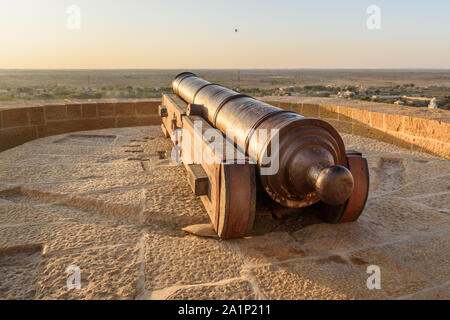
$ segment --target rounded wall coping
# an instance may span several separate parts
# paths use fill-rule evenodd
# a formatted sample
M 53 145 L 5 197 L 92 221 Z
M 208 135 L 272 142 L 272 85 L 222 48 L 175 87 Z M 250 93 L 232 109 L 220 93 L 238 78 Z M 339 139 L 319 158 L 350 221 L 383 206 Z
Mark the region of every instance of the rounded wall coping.
M 371 138 L 402 147 L 411 150 L 429 153 L 443 158 L 450 159 L 450 110 L 430 110 L 426 108 L 408 107 L 377 103 L 362 103 L 345 100 L 329 98 L 287 97 L 262 97 L 262 101 L 284 109 L 295 111 L 307 117 L 317 117 L 330 123 L 340 132 Z
M 444 110 L 428 110 L 424 108 L 407 107 L 376 103 L 362 103 L 338 99 L 326 98 L 292 97 L 262 97 L 261 100 L 281 108 L 295 111 L 305 116 L 323 119 L 335 127 L 339 132 L 368 137 L 412 150 L 430 153 L 450 160 L 450 111 Z M 44 102 L 40 101 L 34 101 L 25 103 L 15 102 L 0 105 L 0 152 L 32 140 L 48 136 L 80 131 L 137 126 L 159 125 L 161 121 L 158 112 L 158 106 L 162 103 L 160 99 L 102 99 L 98 100 L 72 100 Z

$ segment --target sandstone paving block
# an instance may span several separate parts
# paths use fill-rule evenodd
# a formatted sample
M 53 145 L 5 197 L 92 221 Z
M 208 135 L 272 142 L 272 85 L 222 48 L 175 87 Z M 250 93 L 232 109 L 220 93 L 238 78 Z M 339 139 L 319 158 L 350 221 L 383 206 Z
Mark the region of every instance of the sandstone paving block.
M 423 290 L 412 295 L 407 296 L 406 299 L 415 300 L 449 300 L 450 298 L 450 284 L 446 284 L 441 286 Z
M 431 208 L 433 208 L 439 211 L 450 213 L 450 192 L 444 192 L 446 193 L 434 194 L 436 195 L 430 194 L 428 194 L 423 196 L 419 195 L 416 197 L 412 197 L 411 200 L 417 203 L 419 203 Z
M 40 244 L 44 245 L 44 254 L 51 254 L 67 250 L 79 249 L 83 249 L 88 246 L 102 246 L 128 243 L 137 241 L 139 237 L 139 230 L 126 227 L 110 227 L 92 224 L 69 222 L 56 222 L 54 223 L 25 224 L 18 226 L 0 227 L 0 232 L 2 236 L 0 240 L 0 248 L 8 248 L 23 245 Z
M 145 209 L 143 213 L 145 221 L 149 224 L 156 222 L 165 222 L 179 224 L 180 228 L 189 225 L 204 223 L 209 221 L 208 215 L 200 199 L 194 196 L 186 180 L 179 180 L 178 184 L 168 183 L 164 183 L 150 187 L 145 189 Z M 176 197 L 172 196 L 176 193 Z
M 325 254 L 329 253 L 349 250 L 381 243 L 393 238 L 398 237 L 382 227 L 378 221 L 374 221 L 366 217 L 365 213 L 358 221 L 351 223 L 333 225 L 329 224 L 317 224 L 308 226 L 293 233 L 293 237 L 302 245 L 307 249 L 309 254 Z
M 138 294 L 138 282 L 140 278 L 139 268 L 140 264 L 138 257 L 139 249 L 135 246 L 108 246 L 101 248 L 88 248 L 78 253 L 66 254 L 44 258 L 41 263 L 37 280 L 36 299 L 56 299 L 60 300 L 75 299 L 134 299 Z M 67 280 L 69 276 L 66 270 L 70 266 L 76 266 L 80 268 L 81 290 L 67 288 Z
M 14 204 L 14 203 L 10 201 L 3 199 L 0 198 L 0 207 L 9 206 L 15 205 Z M 1 207 L 0 210 L 2 210 Z
M 232 240 L 231 243 L 236 246 L 245 258 L 255 264 L 261 264 L 287 260 L 305 257 L 306 255 L 305 249 L 291 236 L 286 232 L 273 232 L 261 236 L 247 237 L 243 239 Z
M 359 299 L 386 299 L 386 297 L 380 290 L 369 290 L 367 287 L 367 278 L 357 269 L 339 256 L 329 256 L 317 260 L 311 259 L 277 265 L 268 266 L 257 268 L 252 271 L 256 278 L 259 287 L 268 299 L 299 300 L 305 300 L 318 299 L 322 300 Z
M 47 181 L 45 182 L 72 180 L 107 177 L 115 177 L 142 172 L 142 168 L 138 163 L 130 162 L 122 162 L 118 163 L 112 163 L 94 164 L 89 166 L 76 164 L 74 165 L 60 165 L 56 166 L 50 165 L 40 167 L 38 171 L 33 167 L 26 167 L 12 168 L 8 170 L 2 170 L 0 173 L 0 181 L 6 182 L 25 183 L 40 181 Z
M 54 195 L 71 195 L 100 192 L 105 191 L 119 191 L 120 188 L 131 189 L 134 187 L 141 187 L 156 189 L 160 186 L 169 185 L 173 188 L 175 183 L 179 182 L 181 177 L 185 178 L 184 168 L 180 166 L 174 167 L 167 167 L 163 166 L 143 171 L 139 161 L 132 161 L 137 164 L 140 171 L 133 173 L 117 177 L 106 177 L 95 176 L 85 179 L 73 180 L 58 182 L 53 182 L 41 181 L 30 183 L 23 187 L 23 192 L 31 196 L 35 193 L 39 195 L 39 193 L 50 193 Z M 131 162 L 127 160 L 122 160 L 126 163 Z
M 21 202 L 22 203 L 17 203 L 9 202 L 9 205 L 0 205 L 0 226 L 11 225 L 15 225 L 27 223 L 39 223 L 60 222 L 64 221 L 71 220 L 70 218 L 66 218 L 60 215 L 57 208 L 52 208 L 47 206 L 42 208 L 29 206 L 25 205 Z
M 42 166 L 46 166 L 50 163 L 55 165 L 72 164 L 80 164 L 91 165 L 97 162 L 109 162 L 109 160 L 114 160 L 126 158 L 126 155 L 103 155 L 91 156 L 87 155 L 82 157 L 61 155 L 54 154 L 43 157 L 38 154 L 20 154 L 15 157 L 2 157 L 2 160 L 0 164 L 0 167 L 24 167 L 24 166 L 36 168 Z
M 387 245 L 382 249 L 385 251 L 394 256 L 401 261 L 406 264 L 412 269 L 426 277 L 437 285 L 442 285 L 446 283 L 450 280 L 450 269 L 449 265 L 450 257 L 450 233 L 447 232 L 440 235 L 428 237 L 417 241 L 408 241 Z
M 67 136 L 65 135 L 59 135 L 61 136 L 47 137 L 51 140 L 46 140 L 47 138 L 39 139 L 26 144 L 23 146 L 24 150 L 13 150 L 13 153 L 3 152 L 1 157 L 11 155 L 19 158 L 20 154 L 26 155 L 28 154 L 37 155 L 55 155 L 75 157 L 78 156 L 89 156 L 104 155 L 105 153 L 112 154 L 123 154 L 123 148 L 112 148 L 109 146 L 83 145 L 74 145 L 59 143 L 58 141 Z M 18 151 L 18 154 L 14 153 Z
M 37 280 L 39 276 L 39 269 L 42 258 L 41 252 L 37 251 L 30 252 L 23 252 L 15 254 L 0 255 L 0 300 L 31 300 L 36 298 L 37 286 Z
M 130 190 L 122 190 L 108 191 L 77 195 L 72 197 L 66 201 L 63 202 L 68 205 L 80 208 L 108 214 L 118 214 L 126 216 L 138 218 L 143 209 L 142 206 L 144 195 L 142 188 L 135 188 Z
M 368 267 L 372 265 L 380 267 L 381 285 L 382 290 L 388 295 L 392 297 L 397 297 L 410 294 L 432 286 L 432 284 L 427 281 L 419 274 L 412 270 L 407 266 L 398 261 L 393 257 L 377 248 L 370 248 L 350 253 L 350 259 L 354 266 L 360 268 L 362 272 L 366 272 Z
M 198 286 L 180 289 L 173 294 L 168 297 L 167 300 L 256 300 L 256 296 L 253 292 L 250 285 L 247 281 L 241 281 L 237 280 L 224 285 L 206 286 Z
M 439 212 L 436 210 L 424 208 L 416 205 L 413 202 L 396 197 L 390 197 L 386 196 L 381 198 L 369 199 L 366 207 L 364 211 L 364 216 L 375 222 L 380 226 L 389 231 L 398 235 L 412 236 L 418 233 L 442 230 L 447 229 L 450 224 L 450 216 L 444 213 Z
M 226 243 L 213 239 L 209 239 L 197 238 L 193 236 L 177 237 L 172 237 L 154 234 L 149 234 L 145 243 L 145 254 L 146 264 L 145 269 L 147 289 L 151 291 L 165 288 L 173 286 L 197 284 L 202 284 L 240 277 L 240 273 L 244 262 L 242 257 L 234 252 Z
M 420 182 L 426 180 L 432 180 L 436 177 L 442 176 L 447 174 L 450 175 L 450 170 L 448 167 L 448 160 L 445 160 L 437 158 L 415 157 L 417 156 L 409 157 L 404 156 L 402 157 L 405 169 L 404 172 L 404 180 L 405 184 L 413 182 Z
M 396 191 L 390 194 L 393 196 L 408 198 L 417 196 L 432 195 L 449 191 L 450 183 L 450 172 L 443 172 L 437 177 L 430 177 L 421 181 L 417 181 L 417 183 L 413 183 L 408 185 L 404 185 Z
M 355 135 L 343 134 L 342 137 L 345 143 L 347 149 L 357 149 L 364 152 L 365 156 L 367 152 L 375 157 L 381 157 L 385 155 L 394 155 L 397 157 L 401 156 L 404 157 L 414 157 L 416 156 L 422 159 L 437 159 L 435 156 L 427 154 L 416 152 L 411 152 L 411 150 L 403 149 L 393 145 L 375 140 L 369 138 L 357 136 Z

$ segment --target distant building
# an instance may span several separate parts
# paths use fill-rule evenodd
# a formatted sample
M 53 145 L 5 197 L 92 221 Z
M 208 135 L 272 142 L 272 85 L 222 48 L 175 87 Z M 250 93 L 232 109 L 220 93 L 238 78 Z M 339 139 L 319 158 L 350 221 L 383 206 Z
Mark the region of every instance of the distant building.
M 355 93 L 351 91 L 348 90 L 343 92 L 338 92 L 337 96 L 341 98 L 350 98 L 356 95 L 355 94 Z
M 434 97 L 435 98 L 432 98 L 428 106 L 429 109 L 439 109 L 439 108 L 436 101 L 438 100 Z

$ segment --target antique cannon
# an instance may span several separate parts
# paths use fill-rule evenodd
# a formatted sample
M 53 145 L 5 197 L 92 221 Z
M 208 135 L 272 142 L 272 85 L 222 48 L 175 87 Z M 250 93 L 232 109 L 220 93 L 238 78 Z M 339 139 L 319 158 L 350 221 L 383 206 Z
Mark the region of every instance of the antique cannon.
M 332 126 L 323 120 L 305 117 L 295 112 L 280 109 L 253 98 L 204 80 L 189 72 L 185 72 L 176 76 L 172 84 L 174 95 L 164 95 L 160 111 L 163 121 L 162 127 L 167 136 L 173 137 L 178 128 L 182 128 L 191 135 L 192 139 L 201 134 L 194 127 L 194 121 L 201 121 L 203 127 L 220 131 L 236 150 L 247 156 L 248 162 L 226 163 L 221 153 L 217 162 L 213 165 L 202 162 L 198 163 L 185 163 L 194 192 L 201 196 L 216 231 L 221 237 L 240 237 L 251 231 L 253 224 L 258 185 L 276 202 L 284 207 L 299 208 L 316 205 L 321 216 L 331 223 L 355 221 L 362 212 L 367 198 L 369 179 L 366 161 L 359 152 L 353 151 L 346 152 L 342 138 Z M 226 136 L 229 131 L 240 132 L 240 135 Z M 275 171 L 265 170 L 277 162 Z M 264 131 L 269 133 L 262 138 L 257 132 Z M 205 145 L 210 141 L 201 136 Z

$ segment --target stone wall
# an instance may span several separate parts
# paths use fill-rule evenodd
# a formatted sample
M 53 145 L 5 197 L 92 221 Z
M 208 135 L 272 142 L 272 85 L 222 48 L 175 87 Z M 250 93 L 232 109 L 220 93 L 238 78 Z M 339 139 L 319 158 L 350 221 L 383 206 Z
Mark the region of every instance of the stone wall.
M 398 106 L 382 105 L 378 106 L 361 104 L 339 105 L 338 103 L 330 104 L 326 101 L 313 104 L 310 100 L 290 99 L 288 103 L 281 98 L 273 98 L 269 97 L 262 100 L 281 108 L 298 112 L 304 116 L 320 118 L 330 123 L 340 132 L 371 138 L 416 151 L 426 152 L 450 159 L 450 111 L 441 110 L 442 114 L 435 114 L 427 113 L 421 108 L 414 108 L 408 112 L 407 108 L 398 109 Z M 35 106 L 16 106 L 0 107 L 0 152 L 34 139 L 54 135 L 78 131 L 152 125 L 161 124 L 157 111 L 160 100 L 137 100 L 116 102 L 106 101 L 51 104 Z
M 161 101 L 155 100 L 138 101 L 102 102 L 63 103 L 31 106 L 13 106 L 0 108 L 0 151 L 5 150 L 35 139 L 53 135 L 86 130 L 154 125 L 160 124 L 160 118 L 157 113 L 158 107 Z
M 295 111 L 307 117 L 314 117 L 322 119 L 328 122 L 336 128 L 339 132 L 351 134 L 370 138 L 396 145 L 410 150 L 431 153 L 445 158 L 450 159 L 450 122 L 440 119 L 430 119 L 423 117 L 416 117 L 412 115 L 408 115 L 403 112 L 400 115 L 395 113 L 397 106 L 391 108 L 388 113 L 384 107 L 383 112 L 379 112 L 363 107 L 357 107 L 299 102 L 285 102 L 273 99 L 267 98 L 264 101 L 275 106 L 288 110 Z M 444 114 L 443 118 L 447 118 L 450 112 L 445 110 L 441 110 Z

